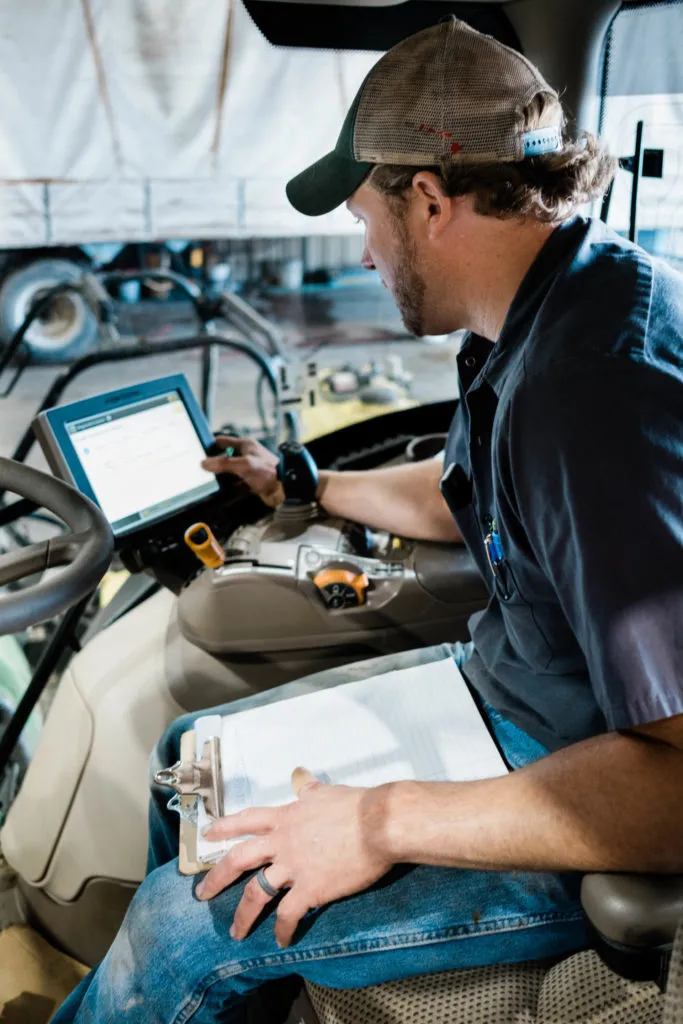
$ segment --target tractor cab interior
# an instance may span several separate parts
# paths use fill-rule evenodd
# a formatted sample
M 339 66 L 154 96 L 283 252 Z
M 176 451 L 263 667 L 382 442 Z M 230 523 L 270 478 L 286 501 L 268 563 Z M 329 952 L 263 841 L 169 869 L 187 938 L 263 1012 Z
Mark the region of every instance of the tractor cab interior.
M 365 658 L 468 637 L 467 620 L 488 598 L 480 573 L 463 546 L 411 540 L 323 514 L 314 502 L 316 469 L 368 469 L 439 455 L 456 401 L 404 408 L 315 438 L 302 449 L 285 414 L 276 430 L 285 502 L 272 512 L 235 479 L 198 473 L 199 460 L 213 450 L 214 436 L 183 375 L 175 374 L 43 410 L 32 425 L 53 473 L 44 473 L 8 459 L 0 459 L 0 488 L 48 510 L 68 528 L 61 537 L 0 558 L 1 587 L 29 577 L 34 583 L 0 595 L 0 635 L 61 615 L 67 632 L 114 557 L 143 587 L 137 600 L 113 607 L 92 629 L 63 672 L 38 743 L 0 832 L 3 856 L 16 874 L 17 912 L 53 946 L 89 966 L 103 958 L 144 875 L 147 841 L 148 759 L 157 739 L 175 718 Z M 273 1005 L 255 1004 L 255 1020 L 349 1024 L 406 1024 L 410 1021 L 512 1021 L 553 983 L 562 989 L 550 1019 L 560 1024 L 594 1019 L 563 997 L 581 985 L 623 1014 L 599 1020 L 659 1021 L 676 931 L 683 920 L 683 876 L 592 874 L 583 877 L 582 902 L 593 929 L 595 950 L 563 964 L 526 964 L 437 975 L 363 990 L 334 991 L 312 986 L 296 995 L 276 989 Z M 461 4 L 418 0 L 378 6 L 247 0 L 248 13 L 273 44 L 380 49 L 452 12 L 522 50 L 562 90 L 565 104 L 581 125 L 597 130 L 607 42 L 623 14 L 646 5 L 608 0 L 523 0 Z M 4 769 L 31 708 L 0 737 L 0 769 Z M 276 370 L 268 377 L 277 400 L 280 386 Z M 645 141 L 634 167 L 641 174 Z M 619 182 L 611 211 L 620 210 Z

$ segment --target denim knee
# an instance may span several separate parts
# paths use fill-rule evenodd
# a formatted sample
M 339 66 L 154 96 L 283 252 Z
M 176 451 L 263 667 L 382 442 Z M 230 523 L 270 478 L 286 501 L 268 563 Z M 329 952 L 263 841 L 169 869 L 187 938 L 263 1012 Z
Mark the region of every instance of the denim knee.
M 196 880 L 179 875 L 176 862 L 162 865 L 145 878 L 133 899 L 117 936 L 99 971 L 101 1007 L 131 1008 L 131 1016 L 113 1012 L 96 1017 L 97 1021 L 130 1020 L 130 1024 L 195 1019 L 188 1011 L 188 1004 L 201 1002 L 206 989 L 223 972 L 228 976 L 240 974 L 241 963 L 247 960 L 247 948 L 229 937 L 229 929 L 243 886 L 230 887 L 213 901 L 200 902 L 194 895 Z M 201 1020 L 223 1019 L 216 1016 L 202 1015 Z M 229 994 L 226 990 L 220 1001 L 226 1003 Z
M 184 959 L 194 956 L 195 936 L 185 933 L 183 926 L 184 909 L 178 891 L 181 884 L 181 879 L 174 864 L 169 870 L 159 869 L 143 881 L 129 907 L 125 919 L 107 956 L 105 963 L 106 986 L 108 998 L 122 1007 L 138 1004 L 141 996 L 159 1007 L 171 996 L 171 1003 L 182 1000 Z M 168 972 L 161 965 L 167 964 L 171 951 L 176 961 L 176 971 Z M 177 983 L 177 992 L 170 992 L 174 975 Z M 163 985 L 163 997 L 158 988 Z M 139 1019 L 133 1014 L 132 1021 Z

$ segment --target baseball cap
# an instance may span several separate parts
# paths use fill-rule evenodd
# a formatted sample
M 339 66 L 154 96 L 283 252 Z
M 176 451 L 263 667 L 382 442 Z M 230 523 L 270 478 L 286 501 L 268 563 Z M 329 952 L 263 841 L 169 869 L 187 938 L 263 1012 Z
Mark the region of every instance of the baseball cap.
M 481 163 L 509 162 L 562 149 L 562 123 L 525 132 L 523 110 L 539 93 L 558 98 L 539 72 L 523 55 L 453 17 L 411 36 L 394 46 L 374 65 L 363 82 L 347 114 L 334 149 L 291 180 L 286 189 L 289 202 L 301 213 L 313 216 L 327 213 L 346 201 L 376 164 L 385 163 L 425 167 L 445 159 L 456 162 Z

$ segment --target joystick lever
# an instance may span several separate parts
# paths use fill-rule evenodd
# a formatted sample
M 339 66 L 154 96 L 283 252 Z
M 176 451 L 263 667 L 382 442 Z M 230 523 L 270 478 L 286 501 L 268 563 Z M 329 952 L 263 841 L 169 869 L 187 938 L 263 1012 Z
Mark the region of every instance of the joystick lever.
M 295 441 L 289 441 L 279 445 L 279 457 L 278 478 L 282 484 L 285 497 L 281 508 L 291 510 L 311 506 L 315 501 L 319 475 L 317 465 L 306 447 Z

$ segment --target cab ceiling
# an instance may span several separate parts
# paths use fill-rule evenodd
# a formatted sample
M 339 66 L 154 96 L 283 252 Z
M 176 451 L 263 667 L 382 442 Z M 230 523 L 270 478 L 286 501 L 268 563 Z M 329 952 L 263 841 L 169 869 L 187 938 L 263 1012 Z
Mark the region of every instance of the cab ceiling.
M 582 127 L 595 131 L 597 124 L 603 48 L 610 23 L 620 7 L 619 0 L 513 0 L 507 3 L 484 0 L 461 2 L 457 0 L 327 0 L 244 0 L 247 10 L 267 39 L 275 45 L 325 49 L 386 50 L 407 36 L 435 23 L 446 14 L 455 14 L 476 28 L 523 52 L 538 65 L 549 82 L 561 92 L 566 109 Z

